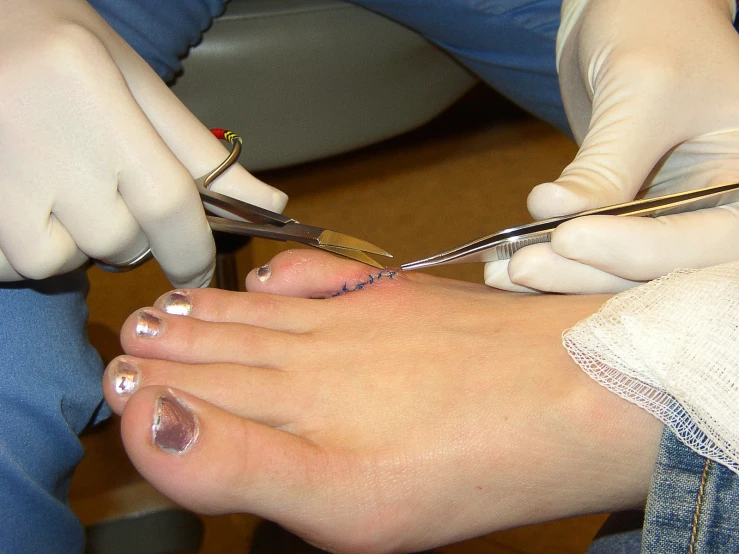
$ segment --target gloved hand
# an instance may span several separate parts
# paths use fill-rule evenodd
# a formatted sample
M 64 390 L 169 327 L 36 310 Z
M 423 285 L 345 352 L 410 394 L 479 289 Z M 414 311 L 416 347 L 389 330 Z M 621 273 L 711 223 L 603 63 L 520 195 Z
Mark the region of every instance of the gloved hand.
M 735 9 L 734 0 L 564 0 L 563 18 L 557 41 L 560 84 L 566 111 L 581 150 L 556 181 L 535 186 L 528 199 L 529 212 L 538 220 L 632 200 L 640 190 L 649 197 L 696 188 L 739 181 L 739 36 L 732 26 Z M 699 268 L 739 259 L 739 204 L 656 218 L 594 216 L 565 223 L 554 232 L 551 244 L 532 245 L 516 253 L 509 262 L 492 262 L 485 267 L 485 283 L 508 290 L 532 290 L 579 293 L 616 292 L 665 274 L 676 268 Z
M 112 263 L 123 263 L 145 252 L 149 246 L 172 284 L 179 287 L 204 286 L 210 281 L 214 267 L 215 244 L 193 181 L 221 163 L 229 153 L 219 141 L 189 112 L 144 61 L 82 0 L 0 0 L 0 280 L 37 279 L 73 270 L 90 257 Z M 283 210 L 287 196 L 252 177 L 242 167 L 233 167 L 213 184 L 213 190 L 277 211 Z

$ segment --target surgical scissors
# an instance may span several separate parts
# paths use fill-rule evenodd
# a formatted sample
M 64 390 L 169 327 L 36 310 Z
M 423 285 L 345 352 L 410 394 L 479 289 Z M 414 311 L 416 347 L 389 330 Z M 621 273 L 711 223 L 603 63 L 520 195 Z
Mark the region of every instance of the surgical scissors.
M 392 258 L 390 253 L 366 241 L 341 233 L 320 227 L 303 224 L 292 218 L 210 190 L 210 185 L 231 166 L 236 162 L 242 150 L 242 139 L 233 132 L 223 129 L 212 129 L 211 132 L 218 138 L 229 142 L 232 146 L 229 156 L 214 170 L 195 181 L 201 199 L 206 209 L 212 212 L 212 207 L 219 208 L 241 219 L 235 220 L 213 215 L 206 215 L 212 231 L 284 241 L 292 241 L 311 246 L 382 269 L 386 268 L 370 257 L 368 253 Z M 150 250 L 131 261 L 120 265 L 97 262 L 103 269 L 111 271 L 128 271 L 152 258 Z
M 502 230 L 493 234 L 484 236 L 456 247 L 428 257 L 401 265 L 401 270 L 413 270 L 446 264 L 484 262 L 489 262 L 509 259 L 520 249 L 533 244 L 550 242 L 554 230 L 563 223 L 577 218 L 594 215 L 633 216 L 649 216 L 654 217 L 720 205 L 739 200 L 739 183 L 714 186 L 624 203 L 586 211 L 568 216 L 556 217 Z

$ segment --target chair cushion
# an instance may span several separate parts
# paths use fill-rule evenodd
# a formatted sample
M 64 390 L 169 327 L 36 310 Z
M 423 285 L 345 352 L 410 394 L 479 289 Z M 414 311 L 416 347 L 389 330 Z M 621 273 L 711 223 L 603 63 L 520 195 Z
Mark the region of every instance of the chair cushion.
M 216 20 L 201 42 L 183 62 L 183 70 L 172 89 L 207 126 L 231 128 L 245 139 L 245 147 L 241 162 L 252 171 L 280 167 L 317 159 L 348 151 L 403 133 L 428 121 L 441 112 L 473 86 L 477 80 L 443 52 L 409 29 L 356 5 L 336 0 L 231 0 L 224 15 Z

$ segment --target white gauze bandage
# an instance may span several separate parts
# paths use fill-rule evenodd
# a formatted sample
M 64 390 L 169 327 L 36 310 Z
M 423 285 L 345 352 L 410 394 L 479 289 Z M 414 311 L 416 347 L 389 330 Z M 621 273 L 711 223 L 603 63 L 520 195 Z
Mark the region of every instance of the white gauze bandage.
M 563 343 L 577 364 L 595 380 L 616 394 L 646 409 L 674 431 L 685 444 L 698 453 L 722 464 L 739 474 L 739 261 L 699 270 L 680 270 L 613 297 L 598 312 L 563 333 Z

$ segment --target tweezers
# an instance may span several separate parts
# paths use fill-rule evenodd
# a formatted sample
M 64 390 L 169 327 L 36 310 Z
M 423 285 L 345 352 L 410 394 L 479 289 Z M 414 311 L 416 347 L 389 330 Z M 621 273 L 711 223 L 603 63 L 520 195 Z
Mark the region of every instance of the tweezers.
M 201 199 L 206 209 L 213 212 L 212 207 L 224 210 L 240 219 L 235 220 L 213 215 L 206 215 L 212 231 L 284 241 L 292 241 L 318 248 L 381 269 L 386 269 L 367 254 L 393 257 L 390 253 L 366 241 L 341 233 L 320 227 L 302 224 L 292 218 L 210 190 L 209 185 L 237 161 L 242 149 L 242 139 L 233 132 L 223 129 L 210 130 L 217 138 L 230 142 L 232 146 L 229 156 L 214 170 L 195 181 Z M 152 258 L 150 250 L 131 261 L 119 265 L 97 262 L 100 266 L 107 270 L 120 272 L 130 270 Z
M 554 230 L 563 223 L 578 218 L 593 215 L 634 216 L 648 216 L 653 217 L 717 206 L 739 200 L 739 196 L 735 194 L 739 189 L 739 183 L 715 186 L 624 203 L 586 211 L 567 216 L 551 218 L 502 230 L 493 234 L 484 236 L 451 249 L 420 260 L 401 264 L 401 270 L 413 270 L 446 264 L 484 262 L 489 262 L 510 259 L 518 250 L 533 244 L 550 242 Z

